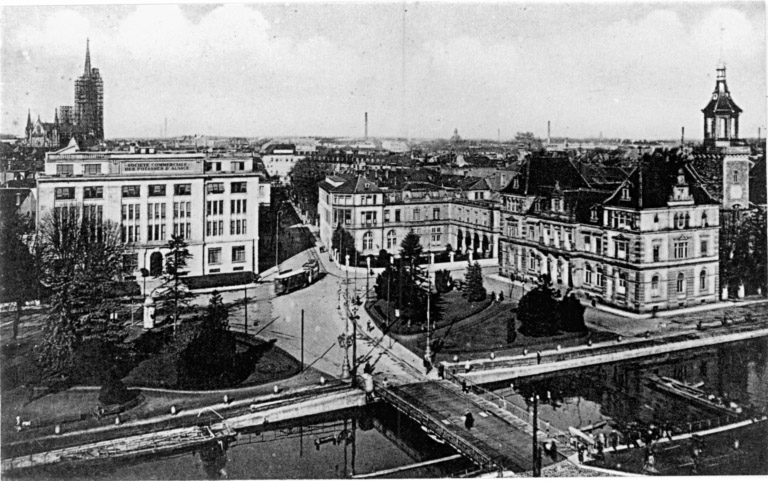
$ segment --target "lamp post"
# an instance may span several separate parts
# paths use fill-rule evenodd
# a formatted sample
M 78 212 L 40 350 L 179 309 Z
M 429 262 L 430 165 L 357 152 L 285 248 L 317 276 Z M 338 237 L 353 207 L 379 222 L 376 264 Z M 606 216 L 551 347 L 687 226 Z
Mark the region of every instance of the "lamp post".
M 345 329 L 344 334 L 340 337 L 343 337 L 343 341 L 344 353 L 344 359 L 342 367 L 342 380 L 347 380 L 351 378 L 350 372 L 349 349 L 349 296 L 348 289 L 349 285 L 348 280 L 348 270 L 345 270 L 345 290 L 346 288 L 345 297 Z M 347 268 L 349 264 L 349 255 L 344 255 Z
M 533 477 L 540 477 L 541 475 L 540 469 L 538 440 L 537 439 L 538 424 L 537 420 L 538 416 L 538 404 L 539 396 L 535 394 L 531 399 L 533 406 L 533 471 Z
M 371 256 L 369 255 L 366 260 L 367 260 L 366 281 L 366 293 L 365 297 L 366 303 L 369 299 L 369 279 L 371 272 Z
M 427 322 L 427 332 L 425 354 L 425 359 L 427 363 L 427 369 L 430 369 L 432 357 L 431 344 L 430 312 L 431 284 L 430 270 L 431 264 L 431 255 L 430 258 L 430 263 L 427 270 L 428 289 L 427 290 L 427 314 L 426 318 Z
M 276 263 L 276 271 L 277 269 L 276 275 L 279 274 L 279 220 L 282 211 L 278 210 L 276 215 L 275 236 L 275 241 Z

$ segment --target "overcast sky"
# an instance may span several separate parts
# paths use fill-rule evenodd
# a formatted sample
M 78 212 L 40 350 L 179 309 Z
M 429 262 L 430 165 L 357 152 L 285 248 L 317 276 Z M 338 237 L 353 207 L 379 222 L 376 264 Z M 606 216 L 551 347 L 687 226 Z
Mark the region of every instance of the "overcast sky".
M 369 134 L 375 136 L 449 137 L 455 127 L 463 137 L 508 138 L 523 130 L 545 137 L 547 120 L 551 120 L 553 136 L 596 136 L 632 138 L 678 138 L 683 125 L 689 138 L 702 138 L 702 110 L 714 88 L 717 63 L 725 60 L 732 97 L 744 111 L 741 118 L 741 136 L 756 136 L 758 127 L 766 126 L 766 89 L 765 10 L 764 3 L 530 3 L 389 3 L 346 4 L 160 5 L 6 7 L 1 10 L 1 133 L 22 134 L 28 109 L 52 122 L 55 107 L 73 104 L 74 81 L 83 71 L 86 37 L 90 37 L 92 65 L 100 69 L 104 81 L 106 137 L 158 136 L 167 117 L 169 135 L 208 134 L 247 136 L 292 135 L 363 136 L 363 112 L 369 112 Z

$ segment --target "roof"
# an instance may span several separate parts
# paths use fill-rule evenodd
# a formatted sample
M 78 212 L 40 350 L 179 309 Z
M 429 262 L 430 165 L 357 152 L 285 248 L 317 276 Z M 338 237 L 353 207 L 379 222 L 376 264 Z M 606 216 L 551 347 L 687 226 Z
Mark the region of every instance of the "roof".
M 340 185 L 335 185 L 327 180 L 327 179 L 322 181 L 318 184 L 323 190 L 339 194 L 368 193 L 379 193 L 383 192 L 376 183 L 362 175 L 358 175 L 351 179 L 346 179 L 343 177 L 332 177 L 331 180 L 342 180 L 345 182 Z
M 614 192 L 606 201 L 606 205 L 621 207 L 640 208 L 652 208 L 667 207 L 675 186 L 680 185 L 687 186 L 695 204 L 698 205 L 719 203 L 706 189 L 703 180 L 689 163 L 687 158 L 670 152 L 664 152 L 651 155 L 645 155 L 629 176 Z M 625 188 L 629 188 L 629 198 L 625 199 L 621 193 Z

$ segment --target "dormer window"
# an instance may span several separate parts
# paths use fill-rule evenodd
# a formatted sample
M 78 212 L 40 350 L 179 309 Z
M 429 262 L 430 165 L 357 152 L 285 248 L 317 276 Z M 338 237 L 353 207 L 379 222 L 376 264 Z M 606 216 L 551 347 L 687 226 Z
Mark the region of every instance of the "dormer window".
M 596 208 L 592 208 L 590 212 L 590 221 L 593 222 L 597 222 L 598 220 L 598 212 Z
M 518 189 L 519 187 L 519 178 L 516 177 L 513 181 L 513 187 L 514 189 Z
M 622 188 L 621 193 L 621 200 L 626 201 L 630 200 L 630 192 L 629 187 L 630 186 L 626 185 Z

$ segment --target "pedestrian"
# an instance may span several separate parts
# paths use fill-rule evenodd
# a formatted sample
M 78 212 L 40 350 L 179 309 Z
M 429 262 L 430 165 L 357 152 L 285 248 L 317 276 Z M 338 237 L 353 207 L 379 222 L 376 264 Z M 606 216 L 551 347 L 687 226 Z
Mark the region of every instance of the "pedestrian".
M 438 365 L 438 375 L 439 379 L 444 379 L 445 375 L 445 368 L 443 364 L 442 363 Z
M 584 454 L 585 450 L 584 445 L 580 443 L 578 447 L 578 460 L 580 464 L 583 464 L 584 462 Z
M 467 393 L 468 391 L 467 383 L 465 379 L 462 379 L 462 391 L 463 393 Z
M 598 440 L 597 447 L 597 458 L 603 465 L 605 464 L 604 445 L 600 442 Z
M 672 441 L 672 429 L 670 421 L 666 420 L 668 421 L 664 421 L 662 429 L 662 437 L 668 437 L 669 440 Z
M 615 452 L 617 451 L 618 441 L 618 434 L 614 431 L 610 433 L 610 441 L 614 451 Z
M 541 362 L 542 357 L 541 355 L 541 351 L 537 351 L 536 355 L 537 363 L 538 364 L 542 363 Z
M 474 418 L 471 412 L 467 412 L 465 416 L 465 426 L 468 430 L 472 428 L 474 424 Z

